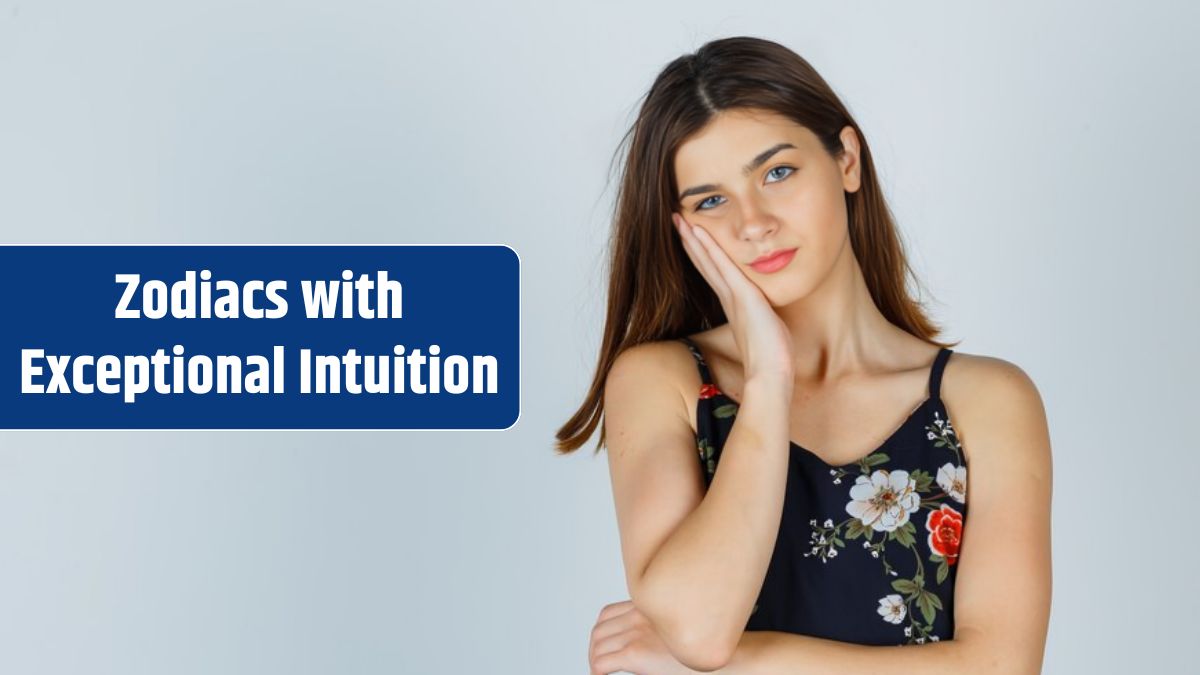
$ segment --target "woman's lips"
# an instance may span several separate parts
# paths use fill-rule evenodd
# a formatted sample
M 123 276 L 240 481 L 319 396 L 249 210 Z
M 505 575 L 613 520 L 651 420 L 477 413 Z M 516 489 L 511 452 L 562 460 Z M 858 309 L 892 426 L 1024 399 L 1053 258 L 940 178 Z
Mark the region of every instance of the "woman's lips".
M 798 249 L 794 248 L 782 252 L 764 260 L 755 262 L 751 264 L 752 268 L 761 273 L 772 273 L 782 269 L 788 265 Z

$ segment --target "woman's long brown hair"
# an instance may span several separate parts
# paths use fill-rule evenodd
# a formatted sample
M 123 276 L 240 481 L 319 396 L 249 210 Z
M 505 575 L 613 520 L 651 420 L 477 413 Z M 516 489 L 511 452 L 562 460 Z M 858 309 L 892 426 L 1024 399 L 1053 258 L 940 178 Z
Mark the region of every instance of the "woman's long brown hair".
M 835 92 L 806 60 L 779 43 L 752 37 L 730 37 L 709 42 L 693 53 L 675 59 L 657 76 L 621 146 L 630 141 L 617 196 L 612 237 L 607 313 L 598 362 L 588 394 L 579 409 L 557 432 L 556 451 L 562 455 L 576 450 L 601 426 L 597 453 L 607 442 L 602 424 L 604 383 L 615 358 L 626 348 L 648 341 L 675 339 L 727 322 L 717 295 L 690 262 L 671 224 L 670 214 L 679 208 L 674 173 L 674 154 L 685 140 L 702 129 L 719 112 L 735 109 L 765 110 L 781 114 L 816 133 L 829 155 L 839 157 L 843 149 L 838 133 L 849 124 L 857 132 L 861 147 L 861 188 L 846 195 L 850 241 L 871 295 L 882 314 L 896 326 L 931 343 L 950 346 L 932 339 L 941 332 L 906 288 L 907 277 L 920 284 L 910 267 L 895 223 L 881 190 L 867 140 Z

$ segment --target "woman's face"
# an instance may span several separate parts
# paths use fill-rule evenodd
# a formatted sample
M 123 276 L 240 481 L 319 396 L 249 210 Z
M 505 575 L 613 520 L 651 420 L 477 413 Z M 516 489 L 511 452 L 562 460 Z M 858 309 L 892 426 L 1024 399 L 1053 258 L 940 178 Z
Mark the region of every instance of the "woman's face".
M 736 110 L 720 113 L 704 128 L 681 145 L 674 158 L 680 213 L 686 221 L 707 231 L 750 280 L 760 287 L 774 306 L 783 306 L 812 292 L 849 250 L 845 193 L 859 189 L 858 139 L 851 126 L 840 132 L 845 152 L 836 160 L 826 152 L 814 132 L 781 115 L 765 111 Z M 750 264 L 763 255 L 796 249 L 790 261 L 778 269 L 758 269 Z

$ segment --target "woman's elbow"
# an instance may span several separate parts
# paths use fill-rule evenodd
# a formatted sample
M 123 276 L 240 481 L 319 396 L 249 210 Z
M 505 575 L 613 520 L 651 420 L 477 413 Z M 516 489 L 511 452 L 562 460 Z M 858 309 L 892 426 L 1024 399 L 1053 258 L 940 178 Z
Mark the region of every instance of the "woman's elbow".
M 694 616 L 688 616 L 677 613 L 670 613 L 657 619 L 651 617 L 651 621 L 670 652 L 681 664 L 696 671 L 707 672 L 715 671 L 727 666 L 732 659 L 741 637 L 740 631 L 735 637 L 727 631 L 704 627 Z
M 697 605 L 698 598 L 688 598 L 686 602 L 657 586 L 642 583 L 631 589 L 637 595 L 631 594 L 634 604 L 649 621 L 672 655 L 686 667 L 703 672 L 719 670 L 729 664 L 741 639 L 745 621 L 737 625 L 700 608 L 703 604 Z
M 735 642 L 731 647 L 728 641 L 702 637 L 687 639 L 680 644 L 681 653 L 675 656 L 683 665 L 696 671 L 705 672 L 717 671 L 727 666 L 732 659 L 736 646 Z

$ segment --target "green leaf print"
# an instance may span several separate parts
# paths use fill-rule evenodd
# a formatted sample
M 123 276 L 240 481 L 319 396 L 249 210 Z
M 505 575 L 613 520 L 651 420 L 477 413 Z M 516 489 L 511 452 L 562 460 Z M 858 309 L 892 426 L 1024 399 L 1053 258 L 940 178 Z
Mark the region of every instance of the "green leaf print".
M 852 540 L 865 535 L 872 529 L 868 526 L 864 526 L 861 521 L 856 518 L 849 522 L 846 528 L 845 537 L 848 540 Z
M 948 575 L 949 567 L 946 561 L 942 560 L 939 565 L 936 576 L 937 583 L 942 584 Z
M 924 619 L 928 624 L 932 624 L 936 613 L 932 602 L 930 598 L 935 596 L 927 592 L 921 592 L 917 598 L 917 603 Z
M 869 466 L 876 466 L 890 461 L 890 457 L 885 453 L 874 453 L 865 458 L 865 463 Z
M 908 523 L 892 532 L 892 538 L 906 548 L 912 548 L 915 543 L 915 528 L 911 522 Z
M 929 597 L 930 601 L 934 608 L 940 610 L 945 609 L 939 596 L 934 593 L 927 591 L 923 592 Z M 928 622 L 932 623 L 932 619 L 928 619 Z
M 713 411 L 714 416 L 718 418 L 726 418 L 733 417 L 736 413 L 737 409 L 737 405 L 733 404 L 725 404 L 715 408 Z
M 710 474 L 715 473 L 715 467 L 714 448 L 707 438 L 699 440 L 697 447 L 700 456 L 705 465 L 706 471 Z

